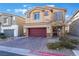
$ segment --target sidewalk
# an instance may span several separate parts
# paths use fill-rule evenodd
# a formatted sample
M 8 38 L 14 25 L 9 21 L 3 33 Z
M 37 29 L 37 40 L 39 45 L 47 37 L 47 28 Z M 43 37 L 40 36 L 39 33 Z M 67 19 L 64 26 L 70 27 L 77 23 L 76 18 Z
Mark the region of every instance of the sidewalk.
M 79 40 L 79 37 L 77 36 L 72 35 L 68 35 L 69 38 L 71 39 L 75 39 Z
M 58 54 L 45 52 L 34 50 L 26 49 L 16 48 L 4 46 L 0 46 L 0 51 L 10 52 L 11 53 L 15 53 L 20 55 L 29 56 L 65 56 L 62 54 Z
M 79 56 L 79 50 L 72 50 L 75 55 L 78 56 Z

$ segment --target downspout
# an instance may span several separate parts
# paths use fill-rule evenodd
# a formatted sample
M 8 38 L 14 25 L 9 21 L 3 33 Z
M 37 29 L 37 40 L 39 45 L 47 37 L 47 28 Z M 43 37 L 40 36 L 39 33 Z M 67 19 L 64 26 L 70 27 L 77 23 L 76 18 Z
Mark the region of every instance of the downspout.
M 0 23 L 0 34 L 1 32 L 1 21 Z

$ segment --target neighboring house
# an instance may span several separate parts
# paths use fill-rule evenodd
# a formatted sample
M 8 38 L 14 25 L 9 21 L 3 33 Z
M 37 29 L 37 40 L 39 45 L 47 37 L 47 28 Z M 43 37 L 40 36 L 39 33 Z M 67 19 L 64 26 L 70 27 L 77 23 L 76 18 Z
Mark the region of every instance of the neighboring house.
M 0 17 L 1 27 L 1 31 L 0 29 L 1 33 L 3 33 L 7 36 L 11 37 L 18 36 L 22 36 L 23 34 L 23 28 L 25 20 L 25 19 L 19 16 L 14 15 L 12 14 L 4 13 L 0 13 Z
M 69 27 L 69 33 L 76 36 L 79 36 L 79 10 L 77 10 L 70 19 L 69 23 L 68 21 Z
M 45 6 L 46 7 L 39 7 L 33 8 L 33 9 L 28 11 L 24 14 L 26 14 L 26 25 L 24 27 L 24 32 L 27 37 L 48 37 L 59 36 L 60 33 L 63 34 L 65 29 L 64 25 L 65 27 L 64 23 L 65 19 L 65 16 L 66 10 L 62 8 L 58 8 Z

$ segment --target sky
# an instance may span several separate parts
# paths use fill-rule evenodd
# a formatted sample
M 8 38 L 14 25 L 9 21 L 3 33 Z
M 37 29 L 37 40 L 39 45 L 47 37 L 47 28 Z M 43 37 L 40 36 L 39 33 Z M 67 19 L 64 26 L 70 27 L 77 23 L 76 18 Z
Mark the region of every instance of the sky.
M 75 11 L 79 9 L 79 3 L 0 3 L 0 12 L 8 13 L 13 14 L 20 16 L 25 16 L 25 14 L 24 14 L 26 11 L 31 9 L 37 6 L 49 6 L 54 7 L 63 8 L 67 10 L 66 17 L 68 17 L 72 16 Z

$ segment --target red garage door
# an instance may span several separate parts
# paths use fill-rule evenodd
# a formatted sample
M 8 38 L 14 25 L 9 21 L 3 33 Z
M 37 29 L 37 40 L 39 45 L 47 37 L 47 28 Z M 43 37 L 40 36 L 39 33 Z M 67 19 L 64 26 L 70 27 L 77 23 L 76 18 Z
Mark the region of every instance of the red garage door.
M 29 30 L 29 36 L 34 37 L 46 37 L 46 28 L 31 28 L 27 29 Z

